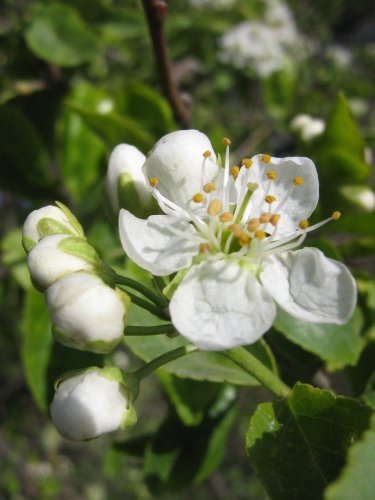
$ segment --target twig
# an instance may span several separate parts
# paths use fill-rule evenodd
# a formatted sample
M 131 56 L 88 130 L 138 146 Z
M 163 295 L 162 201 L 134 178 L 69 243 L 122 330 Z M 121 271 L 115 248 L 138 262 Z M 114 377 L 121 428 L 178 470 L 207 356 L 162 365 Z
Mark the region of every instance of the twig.
M 163 93 L 169 102 L 173 112 L 176 122 L 183 128 L 188 128 L 191 120 L 191 111 L 181 98 L 176 85 L 172 72 L 172 68 L 168 53 L 166 36 L 163 25 L 167 14 L 168 7 L 164 0 L 142 0 L 143 7 L 145 12 L 152 42 L 155 59 L 161 83 Z

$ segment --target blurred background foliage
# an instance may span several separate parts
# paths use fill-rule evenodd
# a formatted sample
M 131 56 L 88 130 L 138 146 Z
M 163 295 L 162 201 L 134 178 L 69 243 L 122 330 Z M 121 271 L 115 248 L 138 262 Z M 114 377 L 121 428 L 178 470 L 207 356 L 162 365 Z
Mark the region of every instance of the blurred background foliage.
M 235 388 L 248 383 L 241 372 L 205 365 L 209 373 L 202 374 L 197 367 L 173 367 L 144 382 L 137 405 L 139 425 L 116 437 L 114 445 L 106 438 L 83 444 L 72 444 L 59 437 L 48 421 L 48 406 L 55 377 L 68 369 L 112 362 L 123 368 L 138 366 L 139 359 L 149 359 L 164 346 L 144 344 L 137 338 L 129 338 L 126 346 L 105 358 L 70 350 L 52 343 L 49 320 L 43 296 L 31 288 L 19 231 L 28 212 L 59 199 L 68 205 L 82 222 L 90 241 L 109 265 L 124 267 L 125 261 L 116 232 L 116 222 L 102 191 L 108 156 L 115 145 L 122 142 L 133 144 L 146 153 L 163 134 L 178 128 L 167 100 L 162 96 L 142 5 L 137 0 L 67 0 L 63 1 L 3 0 L 0 7 L 0 314 L 1 326 L 0 349 L 0 494 L 1 498 L 148 499 L 161 493 L 163 498 L 242 499 L 262 499 L 266 496 L 244 454 L 244 437 L 249 418 L 258 403 L 270 397 L 261 388 Z M 317 163 L 321 184 L 321 201 L 316 219 L 326 218 L 334 208 L 344 212 L 342 219 L 309 238 L 307 244 L 318 246 L 329 256 L 346 261 L 358 280 L 359 306 L 354 317 L 337 335 L 335 328 L 306 327 L 281 316 L 267 336 L 284 379 L 290 383 L 300 380 L 358 397 L 366 390 L 370 401 L 373 386 L 367 382 L 375 368 L 375 209 L 373 155 L 375 144 L 375 8 L 372 0 L 290 0 L 286 2 L 302 37 L 294 52 L 304 52 L 303 58 L 291 56 L 286 65 L 264 77 L 256 73 L 251 63 L 238 68 L 222 56 L 222 35 L 244 20 L 263 20 L 266 9 L 263 0 L 243 0 L 222 2 L 171 0 L 165 25 L 175 80 L 192 111 L 191 127 L 207 133 L 219 153 L 222 149 L 221 137 L 232 138 L 234 161 L 263 151 L 278 156 L 307 155 Z M 325 120 L 325 131 L 307 140 L 290 124 L 294 117 L 303 112 Z M 271 366 L 276 362 L 267 345 L 259 344 L 257 354 Z M 148 319 L 135 306 L 130 324 L 147 324 Z M 143 281 L 148 278 L 128 262 L 127 273 Z M 174 493 L 190 484 L 190 489 Z

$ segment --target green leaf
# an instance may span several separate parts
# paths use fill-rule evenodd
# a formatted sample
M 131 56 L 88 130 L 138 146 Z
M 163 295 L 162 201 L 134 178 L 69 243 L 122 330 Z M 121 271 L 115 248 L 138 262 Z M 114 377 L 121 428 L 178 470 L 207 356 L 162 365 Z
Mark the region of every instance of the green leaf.
M 2 256 L 2 260 L 5 266 L 7 266 L 14 278 L 22 288 L 26 290 L 31 287 L 31 282 L 29 273 L 26 262 L 26 254 L 21 244 L 22 236 L 22 228 L 18 228 L 8 232 L 1 242 L 0 249 Z
M 202 481 L 212 473 L 220 463 L 225 451 L 225 445 L 236 414 L 236 406 L 227 406 L 221 412 L 215 415 L 207 414 L 200 425 L 195 427 L 185 427 L 174 414 L 170 414 L 160 428 L 149 445 L 146 449 L 144 465 L 144 475 L 146 483 L 152 494 L 158 495 L 169 491 L 178 490 L 189 484 L 197 484 Z
M 2 187 L 27 196 L 28 198 L 32 195 L 47 195 L 52 183 L 50 175 L 48 171 L 48 159 L 46 151 L 43 144 L 32 123 L 23 113 L 16 108 L 8 105 L 2 105 L 0 109 L 0 183 Z
M 215 384 L 211 382 L 202 381 L 200 382 L 192 380 L 179 378 L 161 369 L 158 372 L 158 376 L 162 383 L 181 421 L 187 426 L 197 426 L 202 420 L 207 406 L 210 405 L 217 396 L 221 388 L 221 384 Z
M 75 9 L 66 5 L 55 2 L 51 4 L 38 4 L 34 5 L 31 12 L 32 18 L 30 23 L 25 32 L 25 40 L 30 50 L 38 57 L 50 63 L 64 67 L 74 67 L 93 60 L 97 57 L 99 53 L 95 36 L 84 22 L 78 13 Z
M 187 378 L 200 381 L 204 380 L 212 382 L 225 382 L 237 385 L 254 386 L 260 385 L 254 378 L 221 354 L 210 352 L 197 352 L 195 353 L 167 364 L 164 369 L 168 372 L 183 378 Z M 182 336 L 170 338 L 165 335 L 141 336 L 125 336 L 124 342 L 138 357 L 147 362 L 164 353 L 189 343 Z M 162 324 L 164 322 L 159 320 L 132 303 L 129 313 L 128 324 L 138 326 Z M 248 348 L 250 352 L 271 369 L 275 371 L 275 366 L 272 354 L 264 341 L 259 341 Z
M 308 323 L 293 317 L 279 309 L 273 326 L 286 337 L 293 342 L 299 345 L 304 349 L 317 355 L 326 362 L 329 370 L 337 370 L 347 365 L 355 365 L 364 346 L 364 341 L 361 339 L 360 334 L 363 324 L 363 319 L 361 311 L 358 307 L 347 324 L 343 325 L 312 323 Z
M 370 408 L 353 399 L 334 395 L 333 393 L 314 388 L 308 385 L 297 383 L 289 397 L 286 400 L 260 404 L 251 419 L 246 438 L 246 444 L 249 457 L 271 498 L 281 500 L 317 499 L 322 497 L 323 491 L 327 484 L 336 478 L 345 462 L 346 452 L 353 439 L 357 439 L 367 427 L 372 413 Z
M 23 312 L 21 328 L 23 336 L 21 350 L 22 360 L 26 379 L 32 394 L 37 404 L 41 410 L 46 411 L 48 403 L 48 395 L 47 374 L 53 340 L 51 332 L 51 323 L 47 306 L 45 302 L 44 295 L 33 288 L 30 288 L 27 293 Z
M 370 377 L 367 383 L 363 394 L 361 398 L 367 405 L 371 407 L 375 410 L 375 371 Z
M 375 471 L 374 467 L 375 445 L 375 418 L 373 415 L 371 423 L 370 429 L 364 433 L 361 439 L 352 446 L 349 450 L 347 463 L 338 479 L 327 488 L 324 498 L 327 500 L 371 500 L 374 498 L 375 484 Z

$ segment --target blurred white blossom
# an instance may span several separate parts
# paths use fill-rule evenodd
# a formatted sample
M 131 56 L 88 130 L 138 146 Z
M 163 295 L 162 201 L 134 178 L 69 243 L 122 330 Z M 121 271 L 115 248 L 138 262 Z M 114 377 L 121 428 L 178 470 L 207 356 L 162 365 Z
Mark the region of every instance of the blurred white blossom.
M 290 124 L 291 130 L 297 134 L 303 141 L 308 142 L 317 137 L 323 133 L 326 125 L 324 120 L 320 118 L 315 118 L 310 115 L 306 114 L 297 114 L 293 119 Z
M 190 4 L 194 7 L 204 8 L 205 7 L 216 9 L 227 9 L 232 7 L 237 1 L 238 0 L 190 0 Z

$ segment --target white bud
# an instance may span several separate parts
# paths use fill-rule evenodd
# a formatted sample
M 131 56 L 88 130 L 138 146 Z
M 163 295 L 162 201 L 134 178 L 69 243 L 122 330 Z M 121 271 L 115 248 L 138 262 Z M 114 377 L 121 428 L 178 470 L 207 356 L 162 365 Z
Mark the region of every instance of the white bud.
M 97 276 L 82 271 L 64 276 L 49 287 L 46 293 L 46 298 L 54 326 L 54 335 L 57 341 L 67 346 L 82 350 L 102 353 L 111 351 L 122 339 L 126 321 L 126 316 L 129 300 L 126 294 L 118 289 L 113 289 L 107 285 Z
M 153 198 L 145 178 L 142 171 L 142 166 L 146 158 L 136 147 L 126 144 L 119 144 L 113 151 L 110 157 L 109 162 L 106 179 L 106 189 L 114 211 L 118 212 L 120 208 L 126 208 L 137 215 L 141 215 L 142 210 L 149 207 Z
M 325 128 L 325 121 L 319 118 L 315 118 L 307 114 L 299 114 L 294 117 L 290 124 L 291 130 L 295 132 L 300 136 L 303 141 L 308 142 L 312 140 L 320 135 L 324 132 Z
M 75 243 L 77 240 L 94 251 L 82 238 L 73 237 L 59 234 L 45 237 L 37 243 L 28 255 L 27 260 L 28 267 L 32 281 L 35 287 L 43 291 L 51 285 L 57 280 L 66 274 L 81 270 L 95 271 L 97 267 L 93 259 L 82 256 L 79 252 L 75 253 L 71 247 L 70 242 Z
M 56 234 L 65 234 L 82 237 L 84 234 L 82 228 L 77 220 L 71 212 L 63 204 L 59 203 L 59 207 L 50 205 L 33 211 L 28 215 L 23 226 L 22 235 L 22 242 L 25 249 L 28 253 L 35 246 L 40 239 L 46 236 Z
M 90 368 L 84 372 L 61 381 L 58 385 L 50 410 L 52 420 L 58 432 L 69 440 L 87 440 L 95 438 L 103 434 L 122 429 L 136 422 L 136 415 L 130 400 L 130 393 L 121 378 L 121 372 L 114 368 Z

